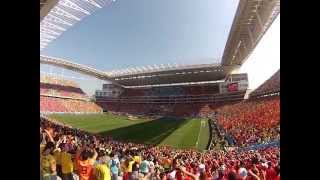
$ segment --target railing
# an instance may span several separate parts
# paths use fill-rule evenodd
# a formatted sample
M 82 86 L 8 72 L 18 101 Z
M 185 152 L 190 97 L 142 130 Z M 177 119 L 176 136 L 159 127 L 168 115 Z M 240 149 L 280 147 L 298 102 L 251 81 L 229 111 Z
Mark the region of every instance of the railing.
M 41 111 L 39 112 L 43 115 L 56 114 L 75 114 L 73 115 L 82 114 L 103 114 L 103 111 L 99 112 L 55 112 L 45 111 Z
M 279 147 L 280 145 L 280 140 L 274 140 L 266 143 L 262 143 L 256 144 L 246 147 L 242 148 L 238 148 L 239 153 L 240 152 L 254 150 L 262 149 L 270 147 Z
M 111 98 L 101 97 L 96 97 L 96 101 L 99 102 L 106 102 L 127 103 L 182 103 L 211 102 L 215 102 L 234 101 L 238 101 L 243 100 L 244 94 L 246 92 L 240 92 L 236 93 L 220 94 L 215 94 L 189 95 L 167 96 L 160 97 L 154 96 L 141 96 L 125 97 L 115 98 L 109 97 Z
M 213 130 L 215 131 L 221 140 L 227 140 L 228 144 L 228 146 L 232 147 L 235 146 L 235 141 L 232 136 L 231 136 L 227 133 L 217 124 L 216 119 L 216 114 L 209 119 L 210 131 L 210 142 L 208 148 L 208 150 L 212 150 L 213 148 L 213 133 L 212 135 Z M 225 146 L 224 146 L 225 148 L 227 147 Z
M 223 134 L 223 135 L 226 139 L 227 140 L 229 145 L 234 146 L 236 143 L 235 139 L 220 126 L 221 125 L 216 124 L 216 127 L 220 135 Z
M 76 100 L 87 101 L 85 102 L 91 101 L 87 98 L 80 98 L 74 97 L 64 96 L 58 95 L 54 95 L 42 93 L 41 92 L 40 96 L 50 97 L 55 98 L 70 99 Z
M 253 92 L 249 94 L 249 99 L 252 98 L 258 98 L 267 96 L 271 96 L 280 95 L 280 88 L 275 88 L 277 89 L 267 90 L 269 91 L 257 92 L 253 91 Z
M 212 125 L 213 127 L 212 123 L 212 120 L 210 119 L 208 119 L 209 131 L 209 141 L 207 145 L 206 150 L 210 150 L 212 145 L 212 134 L 213 130 Z

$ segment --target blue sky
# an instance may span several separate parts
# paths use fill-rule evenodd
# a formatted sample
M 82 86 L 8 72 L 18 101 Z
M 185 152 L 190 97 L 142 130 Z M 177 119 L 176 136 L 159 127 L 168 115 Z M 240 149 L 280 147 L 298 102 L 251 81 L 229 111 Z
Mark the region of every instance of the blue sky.
M 78 63 L 87 65 L 102 70 L 108 70 L 155 64 L 178 63 L 188 64 L 205 63 L 213 63 L 209 59 L 221 58 L 238 3 L 238 0 L 200 0 L 196 1 L 192 0 L 117 0 L 109 6 L 99 10 L 84 19 L 63 33 L 60 37 L 49 44 L 41 53 L 45 55 L 70 59 Z M 86 92 L 91 95 L 95 89 L 100 89 L 102 82 L 91 77 L 86 76 L 57 68 L 41 65 L 41 72 L 51 72 L 64 75 L 77 81 Z
M 77 62 L 104 70 L 154 64 L 168 63 L 172 62 L 183 63 L 199 63 L 197 59 L 217 58 L 221 57 L 223 50 L 237 6 L 239 0 L 201 0 L 197 1 L 191 0 L 118 0 L 109 6 L 99 10 L 90 16 L 87 17 L 64 33 L 56 40 L 51 43 L 42 53 L 47 55 L 59 57 L 69 58 Z M 210 63 L 210 61 L 206 61 L 202 63 Z
M 118 0 L 109 6 L 97 11 L 72 27 L 62 34 L 59 38 L 52 42 L 41 53 L 45 55 L 63 58 L 68 58 L 76 62 L 94 67 L 101 70 L 108 70 L 147 65 L 167 63 L 182 63 L 186 64 L 205 63 L 213 63 L 205 59 L 214 58 L 221 58 L 225 43 L 227 39 L 234 15 L 238 4 L 238 0 L 201 0 L 197 1 L 191 0 Z M 88 94 L 92 94 L 94 89 L 101 88 L 101 82 L 88 77 L 83 77 L 91 80 L 76 80 Z M 78 77 L 82 75 L 57 68 L 51 68 L 41 65 L 41 71 L 49 72 L 62 73 L 67 76 Z

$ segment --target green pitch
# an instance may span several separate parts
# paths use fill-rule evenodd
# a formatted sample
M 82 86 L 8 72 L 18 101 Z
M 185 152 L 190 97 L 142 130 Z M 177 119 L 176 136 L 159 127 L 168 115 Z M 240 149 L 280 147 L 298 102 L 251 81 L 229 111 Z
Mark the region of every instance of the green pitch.
M 92 133 L 97 133 L 114 137 L 116 139 L 146 144 L 169 145 L 176 148 L 195 148 L 201 150 L 205 149 L 209 140 L 209 130 L 208 121 L 203 119 L 189 119 L 179 120 L 171 118 L 165 118 L 154 120 L 142 119 L 134 120 L 130 120 L 125 116 L 117 116 L 109 114 L 81 115 L 66 115 L 56 114 L 49 116 L 68 125 L 85 130 Z

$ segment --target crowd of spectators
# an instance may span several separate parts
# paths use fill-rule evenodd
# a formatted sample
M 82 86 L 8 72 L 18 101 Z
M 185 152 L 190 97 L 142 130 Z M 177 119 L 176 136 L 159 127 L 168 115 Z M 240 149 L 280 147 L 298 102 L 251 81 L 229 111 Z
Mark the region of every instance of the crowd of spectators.
M 167 86 L 161 87 L 139 88 L 125 88 L 121 96 L 124 97 L 141 97 L 141 98 L 149 96 L 152 97 L 160 97 L 181 96 L 190 96 L 207 95 L 218 94 L 219 92 L 219 86 L 215 84 L 213 85 L 198 85 L 178 86 Z
M 51 76 L 41 76 L 40 81 L 40 112 L 44 112 L 73 113 L 99 113 L 103 111 L 101 107 L 94 103 L 89 101 L 88 96 L 84 93 L 76 82 Z
M 229 144 L 226 138 L 223 133 L 220 132 L 215 123 L 213 119 L 209 119 L 209 123 L 210 127 L 209 130 L 211 131 L 210 134 L 210 140 L 209 144 L 208 149 L 212 150 L 215 149 L 223 149 L 228 148 Z
M 280 159 L 279 148 L 275 147 L 253 151 L 239 152 L 236 149 L 227 151 L 217 150 L 213 150 L 202 152 L 190 149 L 176 149 L 166 146 L 158 146 L 128 143 L 116 141 L 109 137 L 103 137 L 99 135 L 95 135 L 73 128 L 58 124 L 40 117 L 40 175 L 41 179 L 52 179 L 61 177 L 64 180 L 74 179 L 87 180 L 118 180 L 116 179 L 131 180 L 141 179 L 160 180 L 172 179 L 183 180 L 187 179 L 204 180 L 280 180 Z
M 215 116 L 210 124 L 214 137 L 215 142 L 211 142 L 211 147 L 219 144 L 225 147 L 229 147 L 224 135 L 229 134 L 235 139 L 235 148 L 210 148 L 210 150 L 203 152 L 191 149 L 175 149 L 168 146 L 156 146 L 116 141 L 109 137 L 93 134 L 40 117 L 40 179 L 47 180 L 53 179 L 72 180 L 116 180 L 120 179 L 127 180 L 164 180 L 168 179 L 173 180 L 250 180 L 280 180 L 280 158 L 279 147 L 269 147 L 261 149 L 246 151 L 238 151 L 237 148 L 255 144 L 261 144 L 279 139 L 280 129 L 280 98 L 276 97 L 245 101 L 238 103 L 226 105 L 210 105 L 206 103 L 181 104 L 167 106 L 163 104 L 139 104 L 123 104 L 114 107 L 108 106 L 110 110 L 118 112 L 124 111 L 134 114 L 138 112 L 147 114 L 161 110 L 174 115 L 193 116 L 207 116 L 216 111 Z M 40 106 L 42 112 L 103 112 L 99 106 L 91 102 L 79 100 L 44 96 L 40 96 Z M 74 82 L 70 81 L 54 79 L 50 77 L 42 77 L 41 82 L 67 86 L 74 88 L 80 88 Z M 265 83 L 270 85 L 263 85 L 257 90 L 266 91 L 280 83 L 280 69 L 272 78 Z
M 87 95 L 79 88 L 72 87 L 68 86 L 64 86 L 56 84 L 48 84 L 40 83 L 40 95 L 47 95 L 61 97 L 66 97 L 78 99 L 88 99 Z
M 76 82 L 53 76 L 45 75 L 41 75 L 40 78 L 40 83 L 49 84 L 55 84 L 63 86 L 67 86 L 77 88 L 79 88 L 79 86 Z
M 40 96 L 40 112 L 50 112 L 69 113 L 100 113 L 103 111 L 102 108 L 93 102 L 80 100 L 72 99 L 67 99 L 55 97 Z
M 219 86 L 215 84 L 213 85 L 199 85 L 187 86 L 184 88 L 187 95 L 203 95 L 207 94 L 205 95 L 212 94 L 218 94 L 219 92 Z
M 276 91 L 280 91 L 280 68 L 275 74 L 266 81 L 260 86 L 251 93 L 251 95 L 263 93 Z
M 61 97 L 65 97 L 81 99 L 88 99 L 87 95 L 83 92 L 77 83 L 73 81 L 60 78 L 52 76 L 41 76 L 40 79 L 40 95 L 45 95 Z
M 218 114 L 217 119 L 218 124 L 228 133 L 233 136 L 238 146 L 245 146 L 260 143 L 270 142 L 270 141 L 279 139 L 280 129 L 280 96 L 269 98 L 265 98 L 260 100 L 248 101 L 244 101 L 236 104 L 224 106 L 215 110 Z

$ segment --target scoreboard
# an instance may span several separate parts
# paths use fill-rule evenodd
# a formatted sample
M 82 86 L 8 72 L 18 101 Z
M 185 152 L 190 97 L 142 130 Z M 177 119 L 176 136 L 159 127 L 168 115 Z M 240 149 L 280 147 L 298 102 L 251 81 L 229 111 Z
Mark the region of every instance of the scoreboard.
M 248 78 L 246 73 L 242 74 L 232 74 L 228 76 L 224 82 L 220 83 L 220 93 L 227 93 L 232 92 L 243 91 L 247 90 L 248 86 Z
M 227 85 L 228 89 L 228 92 L 233 92 L 238 91 L 238 83 L 231 83 Z

